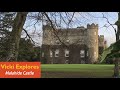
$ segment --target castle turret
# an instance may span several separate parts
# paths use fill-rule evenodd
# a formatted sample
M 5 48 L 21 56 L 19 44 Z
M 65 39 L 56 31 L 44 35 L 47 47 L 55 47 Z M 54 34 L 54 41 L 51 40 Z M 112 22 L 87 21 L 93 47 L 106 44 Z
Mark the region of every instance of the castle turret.
M 42 42 L 43 40 L 42 44 L 49 45 L 51 44 L 52 36 L 53 36 L 52 33 L 52 28 L 50 24 L 48 23 L 45 25 L 43 25 L 43 38 Z
M 53 30 L 50 24 L 48 23 L 46 23 L 46 24 L 42 26 L 43 30 L 43 36 L 42 40 L 43 38 L 42 43 L 41 56 L 41 60 L 43 60 L 42 63 L 52 63 L 48 60 L 46 59 L 49 58 L 50 54 L 50 46 L 52 41 L 51 41 L 53 37 L 53 35 L 51 34 L 53 34 L 52 30 Z
M 89 59 L 89 63 L 95 63 L 98 59 L 98 24 L 95 25 L 93 22 L 90 26 L 90 24 L 87 25 L 87 44 L 89 49 L 88 52 Z

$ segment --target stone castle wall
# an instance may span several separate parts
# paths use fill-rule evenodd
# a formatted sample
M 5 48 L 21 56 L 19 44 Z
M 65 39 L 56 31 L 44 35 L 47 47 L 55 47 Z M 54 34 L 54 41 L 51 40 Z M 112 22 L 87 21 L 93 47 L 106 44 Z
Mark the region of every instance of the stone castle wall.
M 67 59 L 69 63 L 81 63 L 81 60 L 86 61 L 84 62 L 87 63 L 93 63 L 97 61 L 98 59 L 99 48 L 98 41 L 99 43 L 98 38 L 99 38 L 98 35 L 98 25 L 95 25 L 94 23 L 90 25 L 88 23 L 87 28 L 82 27 L 66 29 L 56 29 L 57 34 L 62 42 L 66 44 L 69 47 L 64 47 L 58 39 L 54 34 L 53 32 L 54 32 L 52 28 L 49 25 L 43 26 L 43 34 L 42 51 L 43 51 L 45 55 L 44 57 L 45 57 L 47 61 L 45 62 L 50 63 L 65 63 Z M 59 49 L 59 57 L 50 57 L 50 50 L 53 50 L 53 56 L 54 54 L 55 49 Z M 64 50 L 67 48 L 69 48 L 70 53 L 69 57 L 66 58 L 64 55 Z M 81 59 L 80 56 L 80 50 L 81 50 L 84 49 L 85 51 L 85 56 L 83 60 L 83 58 Z

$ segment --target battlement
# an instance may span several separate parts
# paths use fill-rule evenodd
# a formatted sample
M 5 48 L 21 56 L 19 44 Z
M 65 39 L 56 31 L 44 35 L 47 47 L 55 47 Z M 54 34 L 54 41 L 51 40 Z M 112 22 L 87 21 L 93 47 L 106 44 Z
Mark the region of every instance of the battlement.
M 98 28 L 98 24 L 91 23 L 93 24 L 89 25 L 91 24 L 87 24 L 87 28 L 90 29 Z
M 99 35 L 99 40 L 103 40 L 102 41 L 104 40 L 104 35 Z
M 106 44 L 105 45 L 104 35 L 99 35 L 98 38 L 99 36 L 98 41 L 99 39 L 99 45 L 100 47 L 104 47 Z
M 79 27 L 76 28 L 80 29 L 85 29 L 85 27 L 83 26 Z
M 99 35 L 100 38 L 104 38 L 104 35 Z
M 87 24 L 87 29 L 94 29 L 98 29 L 98 24 L 91 23 L 93 24 Z M 45 24 L 47 25 L 43 25 L 43 30 L 49 29 L 47 30 L 52 29 L 51 25 L 49 24 Z M 69 28 L 69 30 L 76 29 L 82 29 L 80 30 L 85 29 L 86 29 L 84 26 L 79 26 L 81 27 L 73 28 Z M 59 30 L 59 29 L 58 28 L 58 30 Z M 64 30 L 64 29 L 63 28 L 63 30 Z M 66 29 L 65 28 L 65 30 L 66 30 Z
M 42 29 L 43 27 L 43 30 L 51 30 L 52 29 L 51 25 L 43 25 Z

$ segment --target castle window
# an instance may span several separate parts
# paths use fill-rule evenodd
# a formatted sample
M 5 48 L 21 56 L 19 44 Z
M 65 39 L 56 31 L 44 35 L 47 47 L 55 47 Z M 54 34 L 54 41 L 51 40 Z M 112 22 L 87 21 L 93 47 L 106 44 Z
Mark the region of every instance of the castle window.
M 66 42 L 69 43 L 69 39 L 67 39 Z
M 54 41 L 50 41 L 51 45 L 53 42 Z
M 66 49 L 65 52 L 65 57 L 69 57 L 69 50 Z
M 94 35 L 96 35 L 96 32 L 94 32 Z
M 56 40 L 56 44 L 60 44 L 59 40 Z
M 96 40 L 95 38 L 95 42 L 98 42 Z
M 56 49 L 55 52 L 55 57 L 59 57 L 59 49 Z
M 94 56 L 96 56 L 96 52 L 94 52 Z
M 44 52 L 42 52 L 42 57 L 44 57 Z
M 87 52 L 87 57 L 88 55 L 88 50 Z
M 80 57 L 83 57 L 81 58 L 85 57 L 85 50 L 80 50 Z
M 53 53 L 50 49 L 50 57 L 53 57 Z

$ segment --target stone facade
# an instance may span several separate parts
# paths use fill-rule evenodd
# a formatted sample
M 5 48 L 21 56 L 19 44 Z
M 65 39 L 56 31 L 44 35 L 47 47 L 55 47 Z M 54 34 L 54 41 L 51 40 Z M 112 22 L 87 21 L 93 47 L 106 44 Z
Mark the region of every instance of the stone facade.
M 104 35 L 100 35 L 98 39 L 99 43 L 98 42 L 99 46 L 99 54 L 103 54 L 102 53 L 106 45 L 106 41 L 104 39 Z
M 75 64 L 84 63 L 93 63 L 97 62 L 99 53 L 99 46 L 102 47 L 104 46 L 101 43 L 105 42 L 98 39 L 102 37 L 100 36 L 98 36 L 98 24 L 95 25 L 94 23 L 92 24 L 91 25 L 89 24 L 88 23 L 87 28 L 81 27 L 74 28 L 60 29 L 56 29 L 56 31 L 54 31 L 50 25 L 44 25 L 43 28 L 43 35 L 42 48 L 41 59 L 42 63 L 64 64 L 65 63 Z M 59 39 L 57 38 L 53 32 L 55 32 L 59 38 Z M 60 39 L 64 44 L 63 44 L 58 40 Z M 100 41 L 100 45 L 99 43 Z

